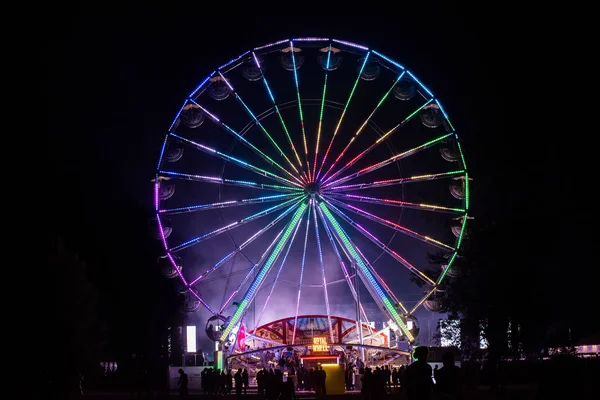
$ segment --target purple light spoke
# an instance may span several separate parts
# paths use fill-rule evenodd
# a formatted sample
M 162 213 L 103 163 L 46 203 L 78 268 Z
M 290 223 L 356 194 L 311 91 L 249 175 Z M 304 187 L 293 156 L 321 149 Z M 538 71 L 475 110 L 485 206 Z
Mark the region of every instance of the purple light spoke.
M 291 248 L 294 242 L 297 233 L 301 224 L 301 219 L 296 226 L 293 233 L 285 253 L 279 267 L 266 299 L 262 309 L 258 318 L 255 324 L 256 326 L 260 326 L 260 321 L 261 321 L 267 306 L 272 295 L 275 287 L 277 283 L 278 279 L 289 254 Z
M 303 189 L 299 188 L 280 185 L 266 184 L 262 184 L 251 181 L 226 179 L 219 177 L 188 174 L 170 171 L 158 171 L 159 177 L 162 177 L 187 180 L 205 183 L 209 183 L 241 187 L 248 187 L 257 189 L 277 191 L 280 192 L 294 192 L 299 194 L 303 192 Z
M 190 206 L 159 210 L 160 215 L 172 215 L 186 213 L 209 210 L 227 208 L 262 203 L 272 202 L 282 200 L 294 196 L 298 196 L 298 193 L 290 193 L 286 194 L 282 194 L 237 200 L 233 200 L 211 203 Z
M 234 157 L 228 155 L 212 148 L 171 133 L 171 136 L 187 144 L 204 153 L 216 156 L 257 174 L 282 183 L 293 186 L 302 186 L 297 183 L 260 168 Z M 292 175 L 296 180 L 295 176 Z
M 188 289 L 193 296 L 196 297 L 199 302 L 209 311 L 214 315 L 217 315 L 216 311 L 213 310 L 195 291 L 190 288 L 191 289 Z
M 435 282 L 408 261 L 386 245 L 379 239 L 365 228 L 340 210 L 334 205 L 329 202 L 327 197 L 323 197 L 324 201 L 329 205 L 330 209 L 367 238 L 374 243 L 411 272 L 421 278 L 427 283 L 431 285 L 435 285 Z
M 311 209 L 312 207 L 315 235 L 317 244 L 317 248 L 319 256 L 319 260 L 322 278 L 325 302 L 328 321 L 331 344 L 334 342 L 330 308 L 327 286 L 327 282 L 325 273 L 325 269 L 322 252 L 321 244 L 319 232 L 319 228 L 316 211 L 316 207 L 314 204 L 314 199 L 311 199 Z
M 383 226 L 386 226 L 399 232 L 444 250 L 454 251 L 454 248 L 432 238 L 428 236 L 420 234 L 405 227 L 383 218 L 375 215 L 352 205 L 341 202 L 333 198 L 329 197 L 327 200 L 332 203 L 357 214 L 372 220 Z
M 286 216 L 290 214 L 298 205 L 293 205 L 287 209 L 268 224 L 259 230 L 247 239 L 235 249 L 229 253 L 216 263 L 210 268 L 191 282 L 190 282 L 189 286 L 193 285 L 202 279 L 206 278 L 209 275 L 225 263 L 231 259 L 237 254 L 266 232 L 280 221 Z
M 310 218 L 307 218 L 305 234 L 303 251 L 298 288 L 297 298 L 295 312 L 294 322 L 292 336 L 292 345 L 295 345 L 296 329 L 299 309 L 303 280 L 304 271 L 306 256 L 307 245 L 309 229 L 310 225 Z
M 171 252 L 177 252 L 211 238 L 236 228 L 252 221 L 270 214 L 289 205 L 294 202 L 299 203 L 302 201 L 304 196 L 299 196 L 289 200 L 275 206 L 270 207 L 267 209 L 244 218 L 237 221 L 221 227 L 215 230 L 187 241 L 171 248 Z
M 336 186 L 329 186 L 323 191 L 328 194 L 332 192 L 342 190 L 347 191 L 361 190 L 396 185 L 400 185 L 431 180 L 442 179 L 464 174 L 466 170 L 459 170 L 442 173 L 426 174 L 411 177 L 391 179 L 371 182 Z

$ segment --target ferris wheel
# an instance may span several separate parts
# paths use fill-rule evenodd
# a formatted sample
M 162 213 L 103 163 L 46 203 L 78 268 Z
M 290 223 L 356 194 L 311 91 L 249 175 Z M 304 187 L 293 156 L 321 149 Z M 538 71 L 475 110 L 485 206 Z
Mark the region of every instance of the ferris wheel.
M 334 312 L 331 299 L 346 296 L 348 315 L 353 313 L 352 299 L 357 305 L 355 312 L 362 321 L 372 320 L 359 300 L 362 292 L 367 293 L 397 335 L 414 344 L 418 331 L 411 322 L 420 307 L 439 312 L 446 279 L 458 278 L 457 261 L 469 218 L 469 177 L 457 132 L 437 97 L 410 71 L 392 59 L 363 45 L 327 38 L 286 39 L 250 49 L 209 74 L 185 100 L 167 131 L 153 181 L 156 234 L 166 251 L 160 262 L 166 277 L 178 279 L 186 311 L 206 310 L 218 327 L 210 333 L 214 339 L 224 343 L 251 312 L 254 328 L 270 315 L 269 309 L 298 318 L 305 304 L 321 308 L 320 314 L 327 316 L 332 337 L 331 319 Z M 446 261 L 433 272 L 426 256 L 431 253 L 441 254 Z

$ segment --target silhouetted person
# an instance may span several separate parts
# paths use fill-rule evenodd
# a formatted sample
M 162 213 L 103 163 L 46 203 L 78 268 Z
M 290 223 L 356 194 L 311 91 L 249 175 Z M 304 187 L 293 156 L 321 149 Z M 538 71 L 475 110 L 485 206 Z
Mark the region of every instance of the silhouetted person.
M 237 398 L 237 400 L 241 399 L 242 387 L 242 370 L 240 367 L 234 375 L 236 400 Z
M 432 368 L 427 362 L 428 348 L 424 346 L 420 346 L 415 349 L 414 356 L 416 360 L 406 368 L 406 392 L 408 400 L 430 400 L 431 398 L 433 388 L 432 373 Z
M 442 355 L 443 366 L 437 373 L 435 390 L 439 399 L 450 400 L 459 400 L 463 398 L 463 380 L 461 368 L 457 367 L 454 362 L 454 354 L 451 352 L 447 352 Z
M 247 394 L 247 390 L 249 383 L 249 377 L 248 372 L 246 368 L 244 368 L 242 373 L 242 377 L 243 393 L 245 395 Z
M 179 397 L 183 399 L 187 399 L 189 394 L 188 389 L 188 376 L 181 367 L 178 371 L 180 375 L 178 382 L 179 392 Z

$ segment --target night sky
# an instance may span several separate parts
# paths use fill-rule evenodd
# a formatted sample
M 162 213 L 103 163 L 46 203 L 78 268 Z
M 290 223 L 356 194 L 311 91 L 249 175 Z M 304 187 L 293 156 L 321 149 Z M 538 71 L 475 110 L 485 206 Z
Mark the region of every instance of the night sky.
M 507 20 L 466 17 L 466 10 L 445 6 L 435 9 L 407 11 L 390 17 L 294 16 L 227 17 L 219 12 L 195 14 L 186 9 L 109 11 L 80 8 L 65 15 L 63 26 L 50 35 L 41 54 L 46 64 L 44 85 L 50 132 L 54 138 L 50 146 L 52 174 L 61 177 L 60 197 L 56 202 L 57 228 L 67 242 L 92 265 L 91 273 L 106 297 L 125 298 L 124 292 L 142 293 L 146 288 L 130 289 L 150 280 L 139 277 L 143 269 L 122 270 L 141 257 L 150 259 L 144 246 L 148 243 L 146 217 L 151 208 L 150 182 L 166 130 L 186 96 L 217 66 L 253 47 L 288 37 L 318 36 L 333 37 L 370 46 L 403 64 L 420 78 L 442 102 L 462 138 L 473 185 L 473 208 L 475 215 L 507 215 L 519 208 L 523 225 L 515 227 L 514 236 L 505 238 L 507 252 L 514 241 L 528 241 L 530 252 L 552 251 L 550 271 L 559 276 L 567 260 L 582 259 L 572 253 L 581 246 L 568 232 L 576 217 L 567 218 L 565 202 L 548 199 L 568 196 L 565 167 L 557 159 L 558 142 L 542 135 L 548 122 L 538 115 L 539 105 L 531 105 L 530 93 L 536 86 L 527 79 L 537 74 L 536 54 L 527 50 L 538 38 L 528 40 L 503 34 Z M 160 293 L 162 286 L 153 283 L 149 293 Z M 568 290 L 568 299 L 574 299 L 581 289 Z

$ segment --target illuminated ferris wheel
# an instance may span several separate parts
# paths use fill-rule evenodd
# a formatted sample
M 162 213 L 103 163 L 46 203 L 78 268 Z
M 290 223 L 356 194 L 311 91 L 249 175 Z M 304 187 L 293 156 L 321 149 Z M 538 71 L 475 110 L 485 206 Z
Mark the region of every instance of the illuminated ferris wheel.
M 255 328 L 274 306 L 297 318 L 305 302 L 315 297 L 307 292 L 316 288 L 322 297 L 322 312 L 329 320 L 329 333 L 333 342 L 330 298 L 343 287 L 356 304 L 357 319 L 371 321 L 360 302 L 360 291 L 368 293 L 397 336 L 412 344 L 416 337 L 414 314 L 422 306 L 431 311 L 440 311 L 438 299 L 446 279 L 458 277 L 455 266 L 469 217 L 469 178 L 458 134 L 436 96 L 409 70 L 381 53 L 361 45 L 329 38 L 301 38 L 284 40 L 251 49 L 212 71 L 184 102 L 168 130 L 159 157 L 154 184 L 157 235 L 166 249 L 161 261 L 166 276 L 179 280 L 186 311 L 207 310 L 219 328 L 212 338 L 225 343 L 252 308 Z M 422 282 L 418 298 L 409 304 L 397 288 L 412 278 Z M 446 261 L 435 273 L 427 272 L 426 254 L 440 251 Z

